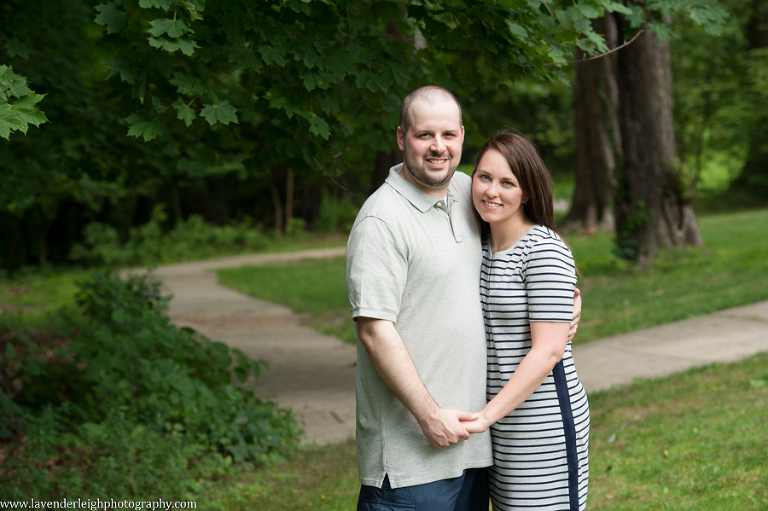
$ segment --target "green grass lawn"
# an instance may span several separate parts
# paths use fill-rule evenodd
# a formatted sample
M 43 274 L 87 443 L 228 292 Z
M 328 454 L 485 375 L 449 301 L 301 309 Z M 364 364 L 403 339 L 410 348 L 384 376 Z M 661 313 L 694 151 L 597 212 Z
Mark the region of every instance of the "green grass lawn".
M 613 255 L 612 234 L 600 233 L 587 237 L 571 236 L 567 238 L 573 249 L 575 260 L 581 272 L 579 286 L 583 294 L 583 310 L 581 326 L 575 342 L 579 343 L 762 300 L 768 299 L 768 237 L 765 230 L 768 225 L 768 210 L 702 215 L 699 220 L 705 247 L 663 251 L 651 269 L 643 270 L 631 267 Z M 307 315 L 310 326 L 349 342 L 356 342 L 346 296 L 344 258 L 217 270 L 222 283 L 246 293 L 288 306 Z
M 590 480 L 588 510 L 648 511 L 671 510 L 720 511 L 756 511 L 768 509 L 768 378 L 768 354 L 760 354 L 734 364 L 718 364 L 659 379 L 641 381 L 628 386 L 590 394 L 591 420 L 590 447 Z M 206 497 L 232 510 L 265 509 L 276 511 L 301 510 L 330 511 L 354 509 L 358 488 L 354 443 L 349 442 L 329 447 L 305 450 L 285 463 L 257 469 L 243 469 L 230 482 L 217 481 Z
M 592 415 L 590 446 L 590 510 L 646 510 L 675 509 L 735 511 L 768 509 L 768 401 L 768 354 L 764 353 L 735 364 L 721 364 L 693 370 L 663 379 L 637 382 L 629 388 L 597 393 L 590 396 Z
M 0 322 L 11 321 L 18 325 L 24 324 L 35 325 L 53 321 L 57 311 L 63 307 L 67 307 L 73 304 L 78 282 L 87 278 L 87 271 L 65 271 L 59 272 L 47 271 L 39 273 L 28 273 L 12 279 L 0 279 Z

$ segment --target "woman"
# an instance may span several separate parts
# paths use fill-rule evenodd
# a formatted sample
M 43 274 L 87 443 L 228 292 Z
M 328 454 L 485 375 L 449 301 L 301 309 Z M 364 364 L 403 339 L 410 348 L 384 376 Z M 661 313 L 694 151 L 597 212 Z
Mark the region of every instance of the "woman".
M 553 193 L 550 175 L 533 144 L 519 133 L 503 132 L 491 138 L 480 151 L 472 177 L 472 195 L 474 206 L 490 232 L 484 239 L 481 291 L 488 343 L 488 401 L 477 420 L 466 424 L 468 432 L 482 432 L 490 427 L 493 441 L 494 465 L 490 470 L 491 496 L 495 510 L 583 510 L 587 507 L 589 412 L 586 394 L 575 372 L 568 334 L 576 279 L 574 262 L 569 248 L 555 232 L 553 217 Z

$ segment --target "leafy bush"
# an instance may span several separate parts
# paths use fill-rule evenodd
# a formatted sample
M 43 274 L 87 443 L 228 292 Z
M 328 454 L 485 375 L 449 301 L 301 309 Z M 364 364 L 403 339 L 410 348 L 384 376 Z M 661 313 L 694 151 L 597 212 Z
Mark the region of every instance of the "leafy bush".
M 117 230 L 109 225 L 97 222 L 92 222 L 85 226 L 83 233 L 83 243 L 74 245 L 70 253 L 70 260 L 90 265 L 105 265 L 111 267 L 137 265 L 148 265 L 166 262 L 190 260 L 215 256 L 224 253 L 233 253 L 263 249 L 269 245 L 271 238 L 247 219 L 237 225 L 217 226 L 207 224 L 200 215 L 192 215 L 185 221 L 177 222 L 173 229 L 166 232 L 167 214 L 161 204 L 153 210 L 150 222 L 131 229 L 125 242 L 121 243 Z
M 91 222 L 84 227 L 83 231 L 84 245 L 79 244 L 75 244 L 72 249 L 70 255 L 70 259 L 90 263 L 105 264 L 109 266 L 125 264 L 129 258 L 127 253 L 122 249 L 118 233 L 116 229 L 107 224 L 96 222 Z
M 69 320 L 71 331 L 64 335 L 41 336 L 39 332 L 19 330 L 0 332 L 5 348 L 0 365 L 0 440 L 0 460 L 0 494 L 15 498 L 105 495 L 128 498 L 174 495 L 180 498 L 194 493 L 199 478 L 225 473 L 233 462 L 266 462 L 294 449 L 300 432 L 289 411 L 279 409 L 274 403 L 263 402 L 242 384 L 250 377 L 258 377 L 264 362 L 251 360 L 240 351 L 212 341 L 190 329 L 173 327 L 164 313 L 167 302 L 159 296 L 159 283 L 136 276 L 124 282 L 113 275 L 97 272 L 79 287 L 77 298 L 80 311 Z
M 317 230 L 323 233 L 330 233 L 342 231 L 349 232 L 351 229 L 360 207 L 350 196 L 346 196 L 339 198 L 333 196 L 326 192 L 323 192 L 320 203 L 318 217 L 315 223 Z

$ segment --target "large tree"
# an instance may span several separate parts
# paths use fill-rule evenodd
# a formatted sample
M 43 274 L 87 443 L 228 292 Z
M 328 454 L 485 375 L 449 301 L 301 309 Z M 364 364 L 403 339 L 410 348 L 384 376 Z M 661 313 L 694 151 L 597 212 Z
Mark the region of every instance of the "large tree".
M 617 80 L 619 91 L 619 122 L 622 136 L 623 164 L 619 170 L 616 212 L 616 224 L 617 242 L 621 255 L 642 265 L 648 265 L 656 256 L 660 246 L 683 246 L 687 244 L 701 245 L 701 237 L 691 203 L 692 194 L 681 170 L 677 153 L 672 113 L 671 68 L 669 42 L 661 39 L 654 33 L 646 32 L 620 53 L 617 64 Z M 620 18 L 620 27 L 626 28 L 627 22 Z
M 626 2 L 629 12 L 610 13 L 597 30 L 606 35 L 613 47 L 619 41 L 630 41 L 617 47 L 602 62 L 584 61 L 578 63 L 574 85 L 574 107 L 577 142 L 576 194 L 565 226 L 590 230 L 611 223 L 610 204 L 614 210 L 617 250 L 621 256 L 642 265 L 651 264 L 661 246 L 700 245 L 701 239 L 692 206 L 692 183 L 678 157 L 673 118 L 671 60 L 669 41 L 670 14 L 682 10 L 684 2 L 655 3 Z M 687 12 L 695 22 L 714 32 L 725 15 L 724 10 L 699 3 Z M 619 40 L 611 41 L 614 26 L 618 28 Z
M 544 2 L 504 1 L 433 3 L 386 0 L 346 2 L 287 0 L 246 4 L 236 1 L 116 0 L 98 6 L 97 22 L 106 27 L 108 48 L 115 55 L 108 65 L 131 89 L 137 104 L 128 118 L 129 134 L 166 145 L 213 131 L 221 132 L 228 146 L 226 154 L 253 175 L 270 175 L 270 192 L 277 225 L 286 224 L 292 213 L 292 179 L 303 183 L 310 175 L 325 175 L 350 187 L 350 175 L 358 190 L 368 192 L 371 181 L 376 185 L 394 156 L 392 131 L 402 99 L 414 86 L 435 82 L 454 90 L 464 100 L 478 88 L 479 76 L 493 83 L 497 76 L 556 76 L 560 71 L 546 65 L 565 60 L 574 45 L 593 52 L 606 49 L 603 41 L 591 28 L 588 21 L 615 4 L 604 0 L 550 9 Z
M 337 167 L 356 149 L 389 148 L 392 137 L 380 140 L 381 131 L 391 132 L 401 99 L 413 86 L 428 82 L 444 82 L 461 95 L 470 93 L 478 87 L 478 70 L 525 75 L 553 76 L 558 71 L 545 65 L 564 60 L 574 43 L 585 49 L 604 49 L 604 41 L 590 28 L 588 19 L 599 15 L 613 2 L 594 2 L 552 11 L 542 2 L 505 1 L 435 3 L 387 1 L 367 2 L 269 1 L 251 5 L 225 0 L 213 3 L 166 0 L 119 0 L 99 5 L 97 21 L 106 27 L 114 58 L 107 65 L 133 88 L 133 95 L 144 107 L 128 119 L 131 134 L 150 140 L 162 136 L 175 117 L 190 127 L 206 120 L 210 126 L 226 126 L 233 137 L 252 136 L 264 149 L 283 144 L 262 166 L 290 163 L 321 171 Z M 301 139 L 303 144 L 285 143 Z
M 599 229 L 610 229 L 614 228 L 613 203 L 613 194 L 615 187 L 615 170 L 617 157 L 621 155 L 621 133 L 618 122 L 618 89 L 616 81 L 616 63 L 617 55 L 613 53 L 597 59 L 590 58 L 585 52 L 578 50 L 573 83 L 573 123 L 575 134 L 575 186 L 571 207 L 562 226 L 563 230 L 589 232 Z M 609 47 L 613 50 L 618 46 L 618 33 L 615 17 L 610 14 L 593 21 L 593 26 L 597 32 L 603 34 Z

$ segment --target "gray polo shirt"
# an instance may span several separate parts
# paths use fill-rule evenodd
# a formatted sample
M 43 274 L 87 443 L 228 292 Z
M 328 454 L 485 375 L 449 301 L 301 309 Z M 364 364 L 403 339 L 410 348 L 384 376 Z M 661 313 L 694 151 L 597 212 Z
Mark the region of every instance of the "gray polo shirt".
M 457 171 L 449 185 L 450 214 L 444 200 L 435 200 L 399 175 L 401 164 L 392 168 L 386 181 L 363 205 L 353 226 L 347 246 L 347 289 L 353 317 L 369 317 L 393 321 L 405 344 L 423 382 L 438 406 L 477 413 L 486 403 L 486 352 L 485 331 L 479 295 L 479 276 L 482 259 L 479 228 L 473 213 L 469 177 Z M 490 434 L 475 435 L 444 450 L 434 449 L 424 435 L 415 419 L 383 382 L 376 371 L 363 344 L 358 342 L 357 385 L 357 451 L 361 484 L 380 487 L 387 474 L 393 489 L 460 476 L 465 469 L 492 465 Z

